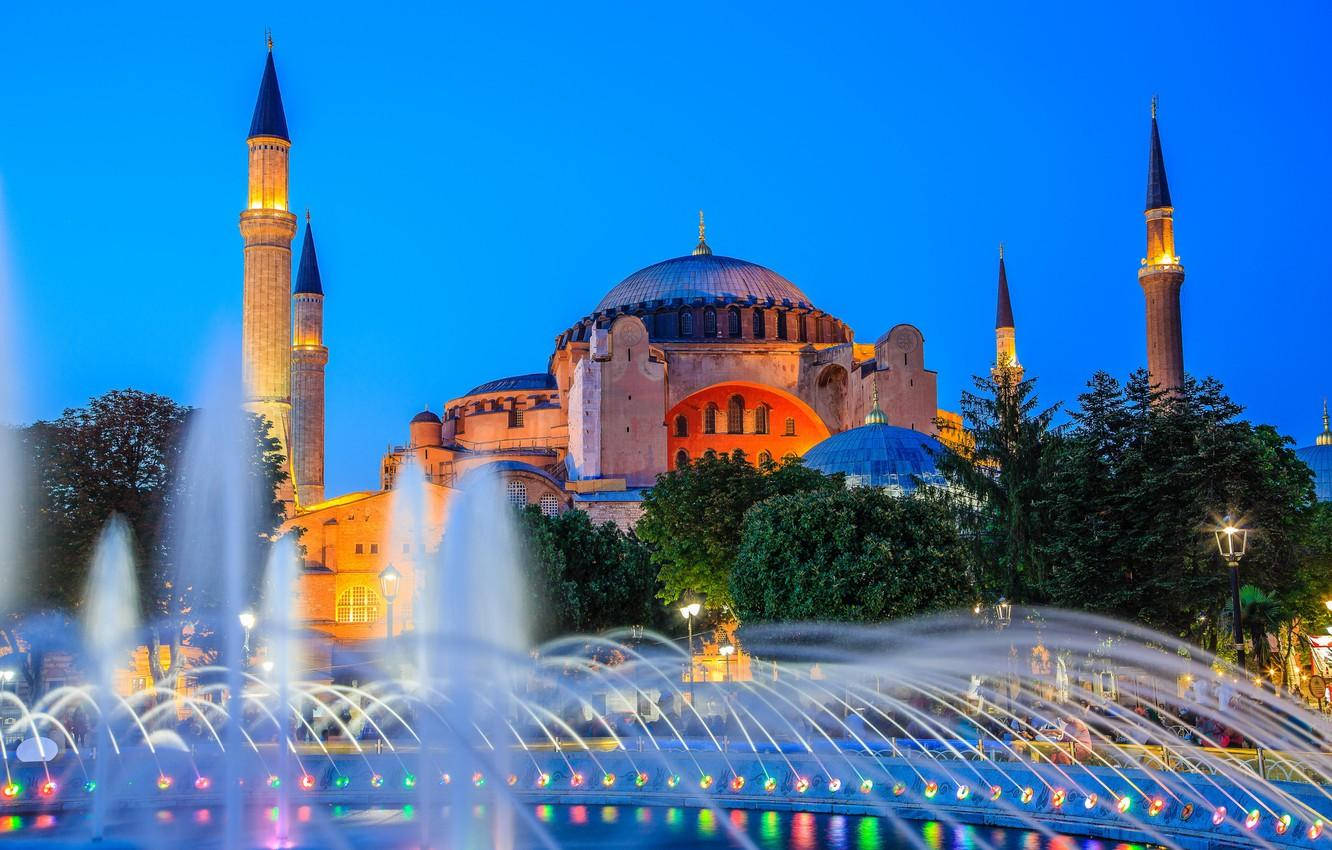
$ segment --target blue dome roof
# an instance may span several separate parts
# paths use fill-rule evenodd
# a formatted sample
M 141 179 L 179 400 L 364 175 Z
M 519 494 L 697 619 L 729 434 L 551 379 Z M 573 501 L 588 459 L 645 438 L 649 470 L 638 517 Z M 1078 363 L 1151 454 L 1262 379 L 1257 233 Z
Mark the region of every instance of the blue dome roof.
M 1321 444 L 1298 449 L 1296 453 L 1301 460 L 1313 470 L 1316 490 L 1316 496 L 1319 501 L 1332 501 L 1332 445 L 1326 444 Z
M 523 375 L 512 376 L 491 381 L 475 387 L 465 394 L 467 396 L 517 390 L 553 390 L 557 388 L 554 376 L 547 373 L 531 373 Z
M 769 269 L 744 260 L 709 254 L 696 254 L 667 260 L 635 272 L 609 291 L 594 312 L 634 305 L 640 302 L 701 299 L 747 302 L 754 300 L 765 303 L 770 300 L 777 305 L 812 307 L 807 296 L 792 283 Z
M 915 488 L 917 478 L 924 483 L 941 485 L 945 483 L 943 476 L 936 470 L 935 456 L 945 450 L 935 438 L 913 430 L 885 424 L 867 424 L 829 437 L 809 449 L 804 456 L 805 464 L 826 474 L 844 473 L 850 484 L 879 487 L 897 486 L 908 492 Z

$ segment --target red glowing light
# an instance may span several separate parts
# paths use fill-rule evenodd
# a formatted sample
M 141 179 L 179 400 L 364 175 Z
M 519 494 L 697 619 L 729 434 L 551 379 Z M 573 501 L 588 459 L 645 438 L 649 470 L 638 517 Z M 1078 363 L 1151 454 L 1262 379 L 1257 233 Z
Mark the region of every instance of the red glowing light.
M 1067 793 L 1065 789 L 1060 788 L 1055 790 L 1051 802 L 1054 808 L 1061 808 L 1067 797 Z
M 1158 796 L 1151 799 L 1148 808 L 1148 815 L 1154 817 L 1161 813 L 1165 806 L 1165 802 L 1163 798 Z
M 315 777 L 307 773 L 300 776 L 299 783 L 300 787 L 304 790 L 311 790 L 315 787 L 316 783 Z
M 1245 820 L 1245 827 L 1250 830 L 1253 830 L 1258 824 L 1260 820 L 1260 813 L 1258 809 L 1255 809 L 1250 811 Z
M 1213 825 L 1219 825 L 1226 819 L 1227 811 L 1226 806 L 1220 806 L 1215 809 L 1212 818 Z
M 810 786 L 809 778 L 801 777 L 796 780 L 795 789 L 798 793 L 805 793 Z
M 744 787 L 745 781 L 744 777 L 737 775 L 731 779 L 730 786 L 731 790 L 738 792 Z
M 46 780 L 39 788 L 39 792 L 41 796 L 48 797 L 54 796 L 58 787 L 55 782 L 51 780 Z
M 194 783 L 195 790 L 204 791 L 209 789 L 211 785 L 209 778 L 201 775 L 197 777 Z
M 159 790 L 166 791 L 173 785 L 173 777 L 163 774 L 158 776 L 157 783 L 156 783 Z

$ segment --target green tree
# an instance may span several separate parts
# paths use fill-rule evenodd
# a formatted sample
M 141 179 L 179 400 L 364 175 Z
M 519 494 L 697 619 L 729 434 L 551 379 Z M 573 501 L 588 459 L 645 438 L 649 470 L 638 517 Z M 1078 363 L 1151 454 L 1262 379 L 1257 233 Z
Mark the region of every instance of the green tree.
M 651 546 L 653 563 L 659 568 L 660 598 L 669 604 L 689 594 L 705 596 L 712 610 L 730 606 L 729 574 L 739 545 L 743 518 L 748 509 L 770 497 L 804 492 L 837 490 L 843 486 L 841 476 L 830 477 L 804 466 L 800 459 L 790 455 L 779 463 L 768 463 L 756 468 L 739 449 L 730 455 L 708 452 L 682 468 L 661 474 L 643 502 L 644 514 L 635 527 L 636 534 Z
M 1240 609 L 1242 626 L 1248 631 L 1248 638 L 1253 643 L 1256 669 L 1260 671 L 1267 669 L 1271 658 L 1270 648 L 1266 638 L 1268 634 L 1277 634 L 1281 624 L 1288 619 L 1288 615 L 1275 595 L 1266 592 L 1255 586 L 1246 584 L 1240 587 Z M 1235 616 L 1232 609 L 1229 616 Z
M 814 621 L 877 622 L 967 605 L 976 594 L 968 568 L 967 549 L 948 510 L 936 501 L 919 497 L 897 498 L 877 488 L 835 488 L 775 497 L 755 506 L 745 517 L 741 543 L 730 578 L 735 613 L 744 623 Z
M 1045 475 L 1045 458 L 1056 437 L 1051 427 L 1059 405 L 1041 409 L 1035 390 L 1035 379 L 1019 380 L 1014 370 L 999 370 L 995 375 L 973 377 L 977 392 L 963 392 L 961 405 L 964 426 L 974 446 L 942 453 L 936 466 L 962 498 L 956 499 L 959 521 L 971 541 L 984 596 L 1003 596 L 1017 600 L 1036 600 L 1047 577 L 1038 542 L 1040 519 L 1036 507 L 1042 498 Z
M 539 642 L 567 633 L 594 633 L 621 626 L 641 625 L 653 627 L 661 624 L 664 612 L 656 597 L 656 575 L 645 544 L 622 532 L 610 521 L 596 526 L 585 512 L 573 509 L 552 517 L 545 516 L 537 507 L 529 506 L 520 513 L 520 528 L 526 551 L 527 581 L 533 636 Z

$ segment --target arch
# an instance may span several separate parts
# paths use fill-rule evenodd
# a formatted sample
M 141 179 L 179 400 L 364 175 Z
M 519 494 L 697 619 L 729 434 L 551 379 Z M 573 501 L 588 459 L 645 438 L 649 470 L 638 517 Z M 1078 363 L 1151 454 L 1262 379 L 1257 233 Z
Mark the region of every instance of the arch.
M 708 307 L 704 313 L 704 327 L 703 334 L 705 338 L 713 338 L 717 336 L 717 317 L 715 309 Z
M 739 308 L 735 307 L 730 307 L 727 311 L 728 335 L 731 338 L 740 338 L 741 334 L 741 318 Z
M 366 585 L 353 585 L 342 592 L 337 598 L 335 608 L 335 619 L 337 623 L 371 623 L 379 620 L 380 600 L 379 594 L 372 588 Z
M 778 311 L 776 317 L 776 335 L 779 340 L 785 340 L 788 338 L 787 329 L 787 315 L 785 311 Z
M 836 423 L 839 427 L 845 422 L 849 376 L 846 368 L 839 364 L 833 363 L 825 366 L 818 374 L 816 381 L 815 403 L 823 416 L 824 421 Z
M 754 434 L 767 434 L 769 431 L 769 408 L 766 404 L 760 403 L 755 406 L 755 419 Z
M 678 322 L 679 336 L 683 338 L 692 338 L 694 334 L 694 319 L 692 311 L 687 309 L 683 309 L 678 313 L 679 318 Z
M 677 437 L 688 437 L 688 418 L 683 414 L 675 416 L 674 425 L 674 435 Z
M 704 410 L 703 427 L 703 433 L 708 434 L 716 434 L 716 420 L 718 409 L 715 404 L 709 403 Z
M 753 337 L 757 339 L 763 339 L 766 335 L 766 331 L 764 311 L 759 308 L 755 308 L 752 313 L 753 319 Z
M 688 466 L 690 461 L 688 452 L 684 449 L 679 449 L 675 455 L 675 469 L 682 469 Z
M 505 490 L 506 498 L 509 503 L 518 507 L 524 507 L 527 503 L 527 491 L 526 484 L 520 480 L 510 479 L 505 483 Z
M 559 515 L 559 499 L 553 494 L 547 493 L 540 498 L 539 505 L 542 514 L 548 517 L 553 517 Z
M 742 396 L 738 394 L 732 394 L 728 400 L 727 407 L 727 434 L 744 434 L 744 401 Z
M 773 462 L 773 455 L 767 450 L 763 450 L 759 452 L 758 459 L 758 464 L 760 467 L 774 463 Z

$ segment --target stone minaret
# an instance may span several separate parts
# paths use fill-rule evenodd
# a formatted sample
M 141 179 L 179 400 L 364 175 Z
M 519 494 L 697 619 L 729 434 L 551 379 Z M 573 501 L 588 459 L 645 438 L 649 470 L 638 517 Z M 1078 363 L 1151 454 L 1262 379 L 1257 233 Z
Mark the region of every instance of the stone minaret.
M 1021 382 L 1023 375 L 1023 369 L 1019 363 L 1016 350 L 1016 332 L 1007 279 L 1004 256 L 1004 248 L 1001 243 L 999 250 L 999 260 L 997 306 L 995 333 L 996 355 L 992 373 L 996 378 L 1003 370 L 1010 370 L 1016 382 Z
M 292 296 L 294 321 L 291 356 L 292 426 L 291 456 L 298 508 L 305 508 L 324 501 L 325 368 L 329 353 L 323 338 L 323 293 L 314 240 L 307 211 L 307 224 L 294 291 Z
M 240 214 L 240 230 L 244 240 L 244 261 L 242 366 L 247 410 L 266 416 L 284 452 L 290 459 L 291 243 L 296 230 L 296 217 L 288 209 L 288 159 L 290 144 L 272 53 L 272 39 L 247 140 L 249 153 L 249 188 L 246 209 Z M 293 498 L 289 483 L 278 494 L 289 505 Z
M 1175 251 L 1173 231 L 1173 210 L 1166 175 L 1157 121 L 1157 103 L 1153 97 L 1147 196 L 1146 200 L 1147 254 L 1138 273 L 1139 281 L 1145 293 L 1148 366 L 1151 383 L 1164 389 L 1174 389 L 1181 385 L 1184 375 L 1180 299 L 1180 290 L 1186 274 Z

